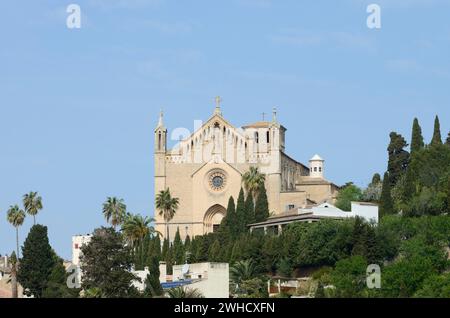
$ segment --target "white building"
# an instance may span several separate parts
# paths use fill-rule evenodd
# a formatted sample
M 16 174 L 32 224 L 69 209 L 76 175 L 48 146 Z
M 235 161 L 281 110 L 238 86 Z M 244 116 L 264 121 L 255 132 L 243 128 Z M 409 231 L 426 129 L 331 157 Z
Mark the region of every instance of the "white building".
M 205 298 L 229 298 L 229 267 L 228 263 L 196 263 L 198 264 L 173 265 L 173 283 L 186 281 L 185 287 L 198 289 L 202 293 Z
M 72 237 L 72 264 L 78 266 L 79 266 L 80 259 L 81 253 L 81 247 L 86 244 L 90 242 L 92 236 L 91 234 L 87 234 L 85 235 L 77 235 Z
M 351 211 L 349 212 L 342 210 L 329 203 L 325 203 L 318 205 L 313 205 L 301 207 L 295 207 L 279 215 L 268 218 L 266 221 L 249 225 L 251 231 L 259 229 L 264 229 L 265 233 L 269 230 L 273 231 L 276 233 L 281 233 L 283 227 L 294 222 L 309 222 L 307 223 L 317 222 L 323 219 L 336 219 L 336 220 L 355 217 L 360 217 L 364 219 L 368 222 L 378 223 L 379 213 L 379 209 L 377 204 L 366 202 L 351 202 Z
M 81 283 L 82 273 L 81 274 L 81 269 L 80 258 L 82 254 L 81 249 L 82 246 L 89 243 L 91 240 L 92 236 L 91 234 L 87 234 L 85 235 L 77 235 L 72 237 L 72 265 L 77 267 L 77 274 L 78 283 Z
M 139 271 L 133 270 L 130 272 L 133 274 L 141 280 L 140 282 L 137 280 L 133 281 L 133 286 L 135 286 L 142 293 L 145 289 L 145 281 L 150 272 L 148 267 L 145 267 L 144 270 Z M 160 262 L 159 266 L 160 276 L 159 275 L 159 280 L 161 284 L 166 283 L 166 275 L 167 277 L 166 270 L 166 263 L 164 262 Z

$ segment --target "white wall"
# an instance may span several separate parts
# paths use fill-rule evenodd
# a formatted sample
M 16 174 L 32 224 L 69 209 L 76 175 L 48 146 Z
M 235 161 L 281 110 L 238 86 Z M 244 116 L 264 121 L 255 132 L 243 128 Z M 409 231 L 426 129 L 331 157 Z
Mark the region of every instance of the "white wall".
M 192 279 L 198 279 L 201 275 L 201 280 L 185 286 L 188 288 L 196 288 L 202 293 L 205 298 L 229 298 L 229 267 L 228 263 L 200 263 L 196 264 L 190 264 L 188 275 L 190 275 Z M 176 281 L 183 279 L 182 269 L 184 265 L 175 265 L 173 268 L 173 280 Z

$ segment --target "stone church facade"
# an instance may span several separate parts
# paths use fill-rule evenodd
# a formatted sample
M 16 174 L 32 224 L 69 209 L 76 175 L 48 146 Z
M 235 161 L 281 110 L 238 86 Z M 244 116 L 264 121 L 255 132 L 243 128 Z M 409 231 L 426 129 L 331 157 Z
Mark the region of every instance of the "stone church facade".
M 261 173 L 265 174 L 269 209 L 274 214 L 279 214 L 292 209 L 327 202 L 334 203 L 339 187 L 324 178 L 324 160 L 317 155 L 312 158 L 307 166 L 295 160 L 287 155 L 285 141 L 286 128 L 277 121 L 275 109 L 271 121 L 260 121 L 237 129 L 222 116 L 219 98 L 213 115 L 186 139 L 180 141 L 172 150 L 167 149 L 167 130 L 164 125 L 161 112 L 158 125 L 155 130 L 154 171 L 155 196 L 162 190 L 169 188 L 172 196 L 179 198 L 179 207 L 174 217 L 169 223 L 170 241 L 178 228 L 183 239 L 188 235 L 192 237 L 216 231 L 225 214 L 228 201 L 231 195 L 236 201 L 242 184 L 242 175 L 252 166 L 257 166 Z M 156 229 L 166 236 L 166 224 L 163 217 L 155 210 Z

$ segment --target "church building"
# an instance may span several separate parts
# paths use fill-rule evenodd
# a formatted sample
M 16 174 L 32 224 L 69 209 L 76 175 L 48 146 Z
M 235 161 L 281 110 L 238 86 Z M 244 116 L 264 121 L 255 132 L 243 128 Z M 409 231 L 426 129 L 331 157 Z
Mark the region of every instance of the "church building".
M 334 203 L 339 189 L 337 185 L 324 178 L 324 161 L 319 155 L 314 155 L 306 166 L 287 155 L 285 141 L 286 128 L 278 122 L 275 108 L 271 121 L 260 121 L 237 128 L 227 121 L 222 114 L 219 96 L 213 115 L 186 139 L 182 140 L 172 149 L 167 149 L 167 130 L 164 125 L 162 111 L 155 131 L 154 170 L 155 197 L 161 190 L 169 188 L 172 196 L 179 199 L 179 207 L 169 225 L 170 240 L 172 240 L 178 228 L 183 239 L 188 235 L 192 237 L 216 231 L 225 215 L 229 197 L 233 196 L 236 202 L 242 183 L 242 176 L 252 166 L 258 167 L 260 172 L 265 175 L 265 183 L 269 205 L 269 211 L 273 214 L 278 215 L 290 210 L 326 202 Z M 166 236 L 166 224 L 163 217 L 159 215 L 159 211 L 155 211 L 156 229 Z

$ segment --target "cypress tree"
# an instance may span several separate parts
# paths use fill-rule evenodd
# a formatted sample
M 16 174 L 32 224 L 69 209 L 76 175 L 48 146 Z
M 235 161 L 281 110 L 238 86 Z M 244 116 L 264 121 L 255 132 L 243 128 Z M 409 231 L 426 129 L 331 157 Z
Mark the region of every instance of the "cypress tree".
M 184 248 L 185 252 L 190 252 L 191 246 L 191 240 L 189 235 L 187 235 L 184 242 Z
M 414 118 L 412 130 L 412 135 L 411 139 L 410 152 L 412 154 L 421 149 L 424 147 L 424 142 L 422 134 L 422 131 L 417 118 Z
M 221 225 L 221 231 L 226 235 L 230 237 L 234 237 L 235 236 L 237 231 L 236 230 L 237 218 L 235 204 L 234 199 L 231 195 L 228 202 L 226 215 L 223 219 Z
M 448 177 L 447 188 L 447 194 L 446 203 L 447 213 L 450 213 L 450 176 Z
M 435 119 L 434 125 L 434 129 L 433 136 L 431 141 L 431 145 L 441 145 L 442 143 L 442 141 L 440 129 L 440 124 L 438 116 L 436 116 Z
M 156 235 L 154 239 L 153 240 L 153 246 L 152 251 L 154 256 L 157 257 L 158 261 L 162 259 L 161 250 L 161 241 L 159 235 Z
M 180 235 L 179 228 L 177 228 L 173 244 L 173 260 L 175 265 L 177 265 L 184 264 L 185 256 L 184 248 Z
M 161 259 L 166 260 L 168 256 L 170 248 L 170 244 L 168 240 L 169 239 L 164 239 L 163 246 L 162 245 Z
M 375 173 L 372 178 L 371 185 L 375 185 L 381 182 L 381 177 L 379 173 Z
M 366 252 L 366 225 L 362 218 L 360 217 L 356 217 L 355 220 L 353 228 L 352 241 L 353 248 L 352 249 L 352 256 L 359 255 L 361 256 L 365 256 Z
M 393 213 L 393 203 L 391 193 L 391 185 L 389 179 L 389 175 L 387 171 L 384 175 L 382 187 L 382 194 L 381 192 L 379 211 L 380 216 L 388 215 Z
M 208 253 L 209 256 L 208 259 L 211 262 L 219 262 L 221 259 L 221 247 L 219 242 L 220 241 L 216 239 L 212 245 L 210 247 Z
M 269 216 L 269 209 L 267 196 L 267 192 L 264 184 L 262 184 L 259 191 L 259 194 L 256 201 L 255 210 L 255 222 L 262 222 L 266 220 Z
M 446 141 L 446 145 L 449 146 L 450 146 L 450 133 L 449 131 Z
M 255 217 L 255 208 L 253 198 L 253 196 L 249 193 L 245 201 L 245 220 L 243 230 L 245 233 L 248 230 L 247 225 L 250 224 L 254 223 Z
M 146 278 L 145 282 L 145 286 L 144 295 L 148 297 L 154 297 L 163 295 L 163 291 L 159 278 L 160 274 L 159 267 L 159 261 L 156 257 L 152 257 L 150 263 L 148 264 L 149 266 L 149 273 Z
M 24 289 L 24 294 L 37 298 L 41 298 L 46 287 L 51 273 L 55 265 L 54 253 L 49 243 L 46 226 L 38 225 L 34 225 L 31 229 L 24 243 L 22 250 L 22 258 L 19 264 L 19 269 L 17 275 L 17 279 Z
M 395 186 L 397 182 L 406 170 L 408 166 L 409 160 L 409 154 L 404 148 L 408 145 L 403 137 L 395 132 L 390 132 L 390 143 L 387 150 L 389 155 L 388 163 L 388 167 L 389 179 L 391 187 Z
M 241 240 L 236 240 L 232 249 L 231 255 L 230 258 L 230 264 L 233 264 L 238 261 L 242 259 L 242 251 Z
M 415 183 L 413 173 L 411 168 L 408 168 L 406 172 L 405 178 L 405 182 L 403 192 L 405 200 L 407 200 L 411 199 L 414 195 L 416 191 Z
M 198 236 L 193 238 L 190 245 L 190 249 L 189 262 L 191 263 L 195 263 L 198 261 L 197 256 L 198 251 L 199 247 L 199 242 L 200 236 Z
M 237 199 L 236 213 L 235 236 L 239 235 L 245 231 L 246 213 L 244 194 L 244 192 L 242 188 L 241 187 L 239 194 L 238 201 Z
M 173 271 L 173 269 L 172 267 L 174 263 L 174 250 L 173 245 L 169 247 L 166 257 L 165 262 L 166 260 L 167 274 L 172 275 Z
M 375 264 L 379 262 L 380 260 L 380 256 L 379 245 L 377 241 L 376 231 L 375 230 L 373 226 L 367 225 L 366 230 L 366 253 L 365 255 L 367 260 L 369 264 Z

